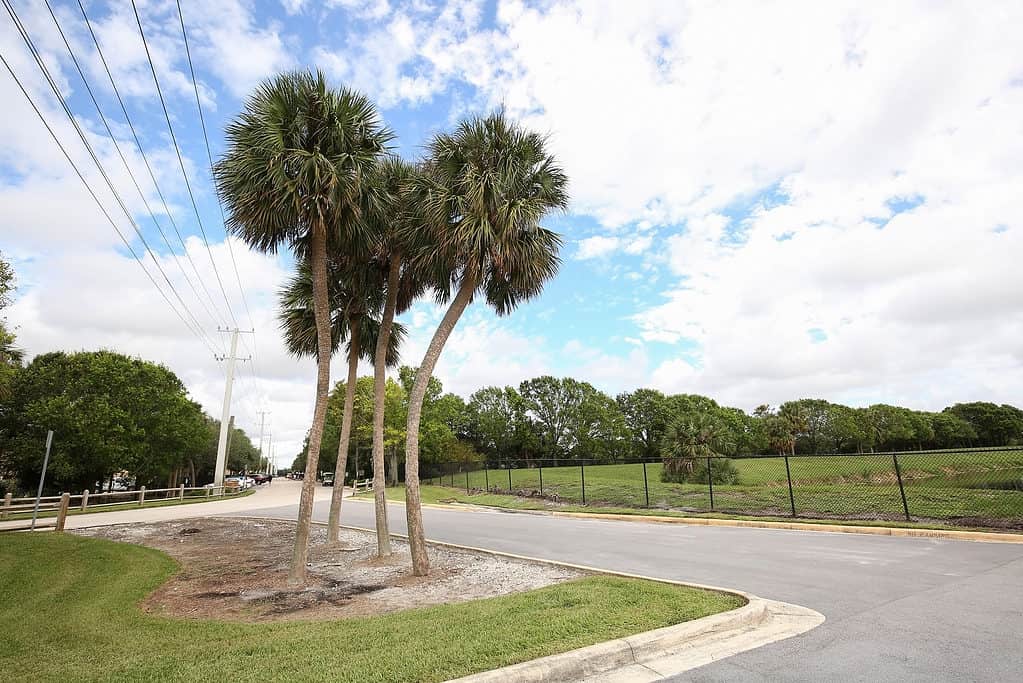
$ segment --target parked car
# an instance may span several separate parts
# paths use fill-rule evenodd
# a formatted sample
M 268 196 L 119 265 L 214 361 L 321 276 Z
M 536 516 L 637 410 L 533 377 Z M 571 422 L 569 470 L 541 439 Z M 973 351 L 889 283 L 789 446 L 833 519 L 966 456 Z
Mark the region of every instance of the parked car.
M 322 480 L 322 485 L 332 487 L 335 481 L 334 474 L 324 474 Z

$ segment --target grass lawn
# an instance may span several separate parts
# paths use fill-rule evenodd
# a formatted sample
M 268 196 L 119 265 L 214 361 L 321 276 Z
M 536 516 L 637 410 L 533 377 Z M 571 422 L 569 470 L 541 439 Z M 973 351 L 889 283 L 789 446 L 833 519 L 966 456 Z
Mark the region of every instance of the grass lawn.
M 647 581 L 608 577 L 590 577 L 512 596 L 418 609 L 388 615 L 327 622 L 285 622 L 270 624 L 246 624 L 165 618 L 143 613 L 136 604 L 177 570 L 174 560 L 154 549 L 62 534 L 0 534 L 0 647 L 0 669 L 10 681 L 214 681 L 441 681 L 741 607 L 741 597 Z
M 422 501 L 427 504 L 447 504 L 456 503 L 516 510 L 531 510 L 626 515 L 639 517 L 650 516 L 682 518 L 698 516 L 702 518 L 739 519 L 758 521 L 794 521 L 791 516 L 777 515 L 748 515 L 713 512 L 701 512 L 697 514 L 674 510 L 594 505 L 553 504 L 542 499 L 487 493 L 467 493 L 462 489 L 446 486 L 424 485 L 420 487 Z M 856 519 L 850 520 L 800 517 L 794 520 L 800 523 L 909 528 L 989 531 L 989 528 L 955 524 L 896 521 L 870 519 Z M 397 502 L 404 502 L 404 487 L 387 488 L 388 499 Z M 372 492 L 358 494 L 358 498 L 372 499 Z
M 1023 450 L 985 453 L 965 452 L 923 456 L 907 455 L 899 458 L 911 516 L 929 521 L 940 520 L 984 526 L 989 519 L 996 526 L 1001 519 L 1015 526 L 1023 525 L 1023 490 L 1011 490 L 1012 485 L 1023 487 Z M 809 517 L 896 520 L 904 514 L 891 456 L 867 455 L 833 457 L 797 457 L 790 460 L 797 515 Z M 733 459 L 739 478 L 738 485 L 715 485 L 713 511 L 784 516 L 791 510 L 783 458 L 777 458 Z M 585 475 L 587 508 L 646 508 L 646 496 L 642 464 L 586 466 Z M 661 482 L 659 462 L 645 466 L 650 507 L 708 512 L 712 510 L 709 491 L 706 484 L 678 484 Z M 468 474 L 468 488 L 481 490 L 495 486 L 503 491 L 540 490 L 540 469 L 512 469 L 509 488 L 509 470 L 476 471 Z M 582 473 L 579 466 L 543 467 L 543 494 L 556 495 L 561 503 L 582 504 Z M 465 492 L 466 473 L 425 481 Z
M 212 502 L 248 496 L 255 492 L 254 488 L 224 496 L 186 495 L 184 499 L 172 498 L 165 499 L 161 498 L 146 500 L 140 508 L 152 508 L 188 504 Z M 68 511 L 68 515 L 90 514 L 123 510 L 139 509 L 138 504 L 126 503 L 122 505 L 98 507 L 89 507 L 83 512 L 79 506 L 71 505 Z M 32 511 L 22 512 L 12 513 L 3 519 L 7 520 L 31 519 Z M 56 517 L 57 513 L 56 509 L 40 509 L 38 517 L 42 519 Z

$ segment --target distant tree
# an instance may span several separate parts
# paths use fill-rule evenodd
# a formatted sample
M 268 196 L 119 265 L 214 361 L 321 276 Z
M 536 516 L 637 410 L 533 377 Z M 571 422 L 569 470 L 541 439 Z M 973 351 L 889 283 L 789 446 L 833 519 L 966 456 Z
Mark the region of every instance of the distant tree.
M 630 431 L 635 455 L 644 458 L 653 458 L 658 456 L 662 438 L 668 422 L 666 398 L 660 391 L 641 388 L 634 391 L 619 394 L 616 399 L 626 426 Z
M 934 445 L 939 448 L 949 448 L 969 446 L 977 441 L 977 433 L 970 422 L 956 414 L 947 410 L 942 412 L 929 414 L 931 428 L 934 434 Z
M 695 411 L 677 419 L 669 425 L 662 442 L 661 452 L 663 463 L 661 476 L 662 481 L 680 483 L 701 481 L 706 482 L 709 476 L 716 483 L 737 483 L 737 471 L 729 460 L 718 457 L 729 447 L 724 429 L 710 412 Z
M 17 369 L 21 367 L 24 360 L 24 352 L 15 345 L 15 335 L 8 327 L 6 319 L 1 312 L 10 304 L 15 286 L 15 277 L 13 269 L 0 251 L 0 402 L 10 397 L 12 383 Z
M 988 446 L 1002 446 L 1023 443 L 1023 411 L 1011 405 L 999 405 L 988 402 L 957 403 L 946 411 L 968 422 L 976 433 L 977 445 Z
M 536 427 L 544 457 L 566 457 L 576 445 L 574 430 L 582 404 L 591 391 L 595 391 L 592 385 L 569 378 L 558 378 L 547 375 L 524 381 L 519 385 L 519 393 L 523 400 L 527 411 Z

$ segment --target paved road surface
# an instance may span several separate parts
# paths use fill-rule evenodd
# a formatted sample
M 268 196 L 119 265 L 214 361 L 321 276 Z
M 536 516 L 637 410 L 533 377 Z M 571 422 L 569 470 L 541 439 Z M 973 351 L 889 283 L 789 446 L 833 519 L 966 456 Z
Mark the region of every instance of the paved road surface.
M 672 525 L 573 519 L 486 511 L 470 512 L 428 509 L 424 511 L 428 538 L 653 576 L 737 588 L 765 597 L 804 605 L 825 614 L 827 622 L 812 632 L 697 669 L 672 681 L 769 680 L 830 681 L 1020 681 L 1023 670 L 1023 545 L 1018 545 L 796 531 Z M 342 523 L 371 528 L 373 509 L 369 502 L 345 501 Z M 280 482 L 296 491 L 295 504 L 265 506 L 256 495 L 249 513 L 294 519 L 297 509 L 297 484 Z M 392 531 L 405 532 L 404 506 L 391 505 Z M 317 497 L 315 518 L 325 520 L 330 501 Z

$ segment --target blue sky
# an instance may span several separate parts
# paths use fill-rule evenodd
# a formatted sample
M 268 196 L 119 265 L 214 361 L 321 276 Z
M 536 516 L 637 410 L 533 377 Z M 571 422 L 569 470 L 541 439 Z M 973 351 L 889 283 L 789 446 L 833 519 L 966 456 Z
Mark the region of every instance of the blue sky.
M 1023 275 L 1015 262 L 1023 242 L 1023 48 L 1010 29 L 1023 20 L 1018 2 L 991 2 L 980 14 L 971 3 L 846 3 L 510 2 L 361 0 L 203 3 L 181 0 L 214 155 L 222 148 L 222 129 L 260 78 L 281 69 L 321 67 L 334 81 L 360 89 L 376 101 L 402 155 L 414 158 L 430 135 L 465 116 L 502 106 L 528 127 L 544 132 L 571 180 L 572 208 L 545 221 L 565 237 L 562 271 L 541 296 L 503 320 L 476 305 L 466 313 L 437 371 L 446 387 L 466 396 L 482 384 L 512 384 L 541 373 L 577 376 L 614 393 L 640 386 L 706 394 L 744 408 L 810 395 L 857 404 L 885 401 L 929 409 L 972 398 L 1018 402 Z M 57 15 L 171 245 L 164 245 L 101 124 L 44 4 L 16 1 L 15 7 L 143 233 L 187 305 L 217 347 L 224 342 L 215 327 L 228 321 L 211 258 L 240 324 L 257 328 L 236 396 L 237 420 L 252 431 L 258 409 L 271 409 L 276 442 L 289 455 L 302 440 L 312 400 L 312 364 L 288 358 L 281 348 L 273 320 L 274 292 L 292 265 L 287 254 L 272 259 L 226 243 L 213 194 L 174 2 L 149 0 L 138 5 L 211 248 L 202 244 L 129 3 L 87 2 L 87 10 L 203 285 L 199 285 L 142 164 L 75 2 L 53 2 Z M 180 322 L 124 249 L 6 73 L 0 73 L 9 133 L 0 142 L 0 249 L 14 260 L 22 284 L 9 316 L 29 354 L 56 348 L 113 348 L 168 363 L 209 411 L 218 414 L 223 372 L 206 347 Z M 1 16 L 0 48 L 121 227 L 131 232 L 8 17 Z M 412 331 L 404 361 L 416 364 L 441 312 L 426 301 L 406 316 Z M 239 297 L 231 250 L 247 300 Z

